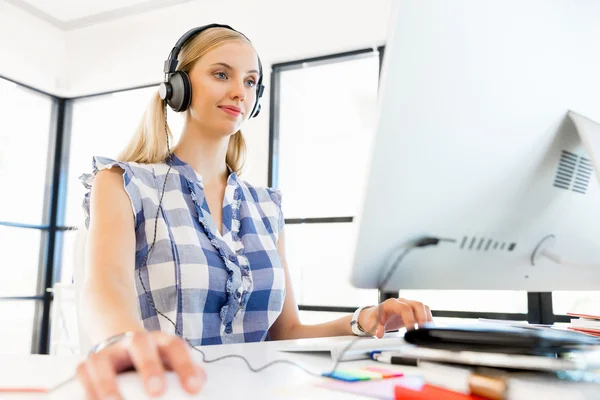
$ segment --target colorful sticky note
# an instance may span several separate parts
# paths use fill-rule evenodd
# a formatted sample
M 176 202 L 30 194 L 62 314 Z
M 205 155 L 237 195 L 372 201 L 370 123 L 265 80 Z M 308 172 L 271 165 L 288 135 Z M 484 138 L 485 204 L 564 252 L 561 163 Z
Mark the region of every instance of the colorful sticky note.
M 330 373 L 323 373 L 322 375 L 326 377 L 330 377 L 331 378 L 349 382 L 353 382 L 365 380 L 369 380 L 370 379 L 366 376 L 358 376 L 355 374 L 350 373 L 339 370 L 337 370 Z
M 383 375 L 374 371 L 370 371 L 365 368 L 360 368 L 362 369 L 342 369 L 338 370 L 348 374 L 357 376 L 358 377 L 365 377 L 368 378 L 364 380 L 378 380 L 383 379 Z
M 378 367 L 366 367 L 365 369 L 369 371 L 381 374 L 384 379 L 392 378 L 396 377 L 400 377 L 404 376 L 404 373 L 384 368 Z

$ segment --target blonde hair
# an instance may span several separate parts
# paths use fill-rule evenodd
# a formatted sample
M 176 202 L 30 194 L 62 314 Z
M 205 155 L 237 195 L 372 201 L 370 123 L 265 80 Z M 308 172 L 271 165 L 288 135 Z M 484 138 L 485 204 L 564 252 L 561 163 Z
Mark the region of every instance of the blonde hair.
M 165 125 L 170 144 L 174 137 L 166 121 L 165 110 L 165 103 L 160 97 L 157 91 L 153 96 L 130 142 L 117 158 L 119 161 L 145 163 L 156 163 L 165 161 L 168 155 L 167 144 L 167 138 L 165 134 Z M 242 41 L 252 45 L 241 33 L 225 28 L 211 28 L 197 35 L 183 46 L 178 57 L 179 63 L 177 69 L 189 73 L 195 63 L 202 57 L 209 52 L 220 46 L 233 41 Z M 245 162 L 247 149 L 241 130 L 239 130 L 230 137 L 226 158 L 226 162 L 237 174 L 241 173 Z

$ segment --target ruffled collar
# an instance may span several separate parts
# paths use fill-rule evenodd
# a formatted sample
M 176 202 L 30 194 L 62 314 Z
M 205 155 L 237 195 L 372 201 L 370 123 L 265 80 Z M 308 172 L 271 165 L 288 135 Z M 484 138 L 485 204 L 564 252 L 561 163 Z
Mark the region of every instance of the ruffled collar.
M 175 153 L 171 153 L 171 164 L 173 168 L 174 168 L 189 181 L 196 183 L 203 189 L 204 188 L 202 175 L 195 171 L 192 166 L 185 162 L 175 155 Z M 232 185 L 237 186 L 238 182 L 238 176 L 228 164 L 227 166 L 229 173 L 227 181 L 227 186 Z
M 228 166 L 230 173 L 225 191 L 222 213 L 222 235 L 218 230 L 210 212 L 205 197 L 202 178 L 192 167 L 173 154 L 172 165 L 185 179 L 196 211 L 198 220 L 212 244 L 219 254 L 223 261 L 228 274 L 225 290 L 227 294 L 227 301 L 222 307 L 219 314 L 221 319 L 225 325 L 230 325 L 240 309 L 245 308 L 253 288 L 253 283 L 249 265 L 239 233 L 241 223 L 240 218 L 240 209 L 243 196 L 236 173 Z

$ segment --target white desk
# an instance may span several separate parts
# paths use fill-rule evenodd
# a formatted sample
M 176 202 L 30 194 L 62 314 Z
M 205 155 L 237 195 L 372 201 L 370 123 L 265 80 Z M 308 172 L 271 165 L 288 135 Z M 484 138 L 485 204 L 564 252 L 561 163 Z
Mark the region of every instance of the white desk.
M 327 378 L 312 377 L 294 366 L 279 363 L 259 373 L 250 372 L 243 361 L 238 359 L 227 359 L 215 363 L 203 364 L 209 378 L 203 390 L 197 398 L 241 398 L 246 399 L 257 398 L 298 399 L 302 398 L 345 399 L 364 399 L 365 397 L 332 391 L 314 386 Z M 304 339 L 300 341 L 285 341 L 203 347 L 208 360 L 228 354 L 239 354 L 247 358 L 253 366 L 258 367 L 276 359 L 287 359 L 297 361 L 316 373 L 328 372 L 333 364 L 331 358 L 322 354 L 301 354 L 276 351 L 278 349 L 292 345 L 331 340 L 342 340 L 344 338 Z M 33 355 L 29 356 L 0 356 L 0 383 L 10 381 L 31 385 L 33 376 L 33 382 L 51 386 L 70 376 L 79 361 L 79 357 L 59 357 Z M 600 399 L 600 385 L 558 381 L 546 381 L 541 385 L 537 385 L 535 393 L 528 394 L 527 399 L 541 398 L 545 400 L 564 399 Z M 75 381 L 64 386 L 57 391 L 49 395 L 0 394 L 1 399 L 84 399 L 82 387 Z M 141 384 L 133 372 L 119 376 L 121 390 L 125 399 L 146 399 Z M 183 393 L 175 376 L 171 374 L 168 378 L 169 386 L 173 387 L 164 398 L 176 400 L 186 398 Z M 369 365 L 383 365 L 367 360 L 343 362 L 343 367 L 359 367 Z M 403 371 L 408 375 L 418 376 L 418 368 L 393 366 L 385 366 Z M 202 360 L 200 353 L 194 353 L 198 360 Z

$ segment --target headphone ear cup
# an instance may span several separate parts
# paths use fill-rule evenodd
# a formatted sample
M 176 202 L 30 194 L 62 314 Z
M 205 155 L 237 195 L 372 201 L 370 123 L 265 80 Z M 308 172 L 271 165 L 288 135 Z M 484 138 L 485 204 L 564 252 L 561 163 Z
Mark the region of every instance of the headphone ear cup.
M 183 71 L 177 71 L 171 75 L 169 79 L 169 83 L 172 89 L 171 97 L 167 101 L 173 110 L 177 112 L 181 112 L 187 110 L 190 106 L 192 94 L 191 91 L 191 82 L 187 73 Z

